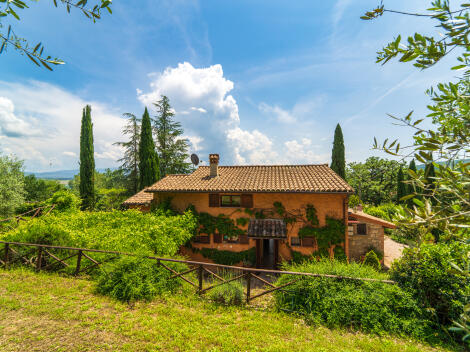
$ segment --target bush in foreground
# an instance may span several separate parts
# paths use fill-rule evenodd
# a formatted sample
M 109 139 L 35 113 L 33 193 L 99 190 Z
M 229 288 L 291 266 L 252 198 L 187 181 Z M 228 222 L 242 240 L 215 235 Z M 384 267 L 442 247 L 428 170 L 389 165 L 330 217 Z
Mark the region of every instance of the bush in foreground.
M 179 278 L 168 279 L 174 274 L 162 267 L 158 265 L 156 261 L 137 257 L 124 257 L 116 262 L 106 265 L 101 271 L 98 277 L 96 291 L 101 294 L 108 295 L 121 301 L 132 302 L 139 300 L 143 300 L 150 301 L 157 295 L 174 292 L 182 286 L 182 282 Z M 184 263 L 171 262 L 165 264 L 174 270 L 180 272 L 187 270 L 188 268 Z
M 452 267 L 451 262 L 463 268 L 468 266 L 468 254 L 470 245 L 455 243 L 424 244 L 419 248 L 406 248 L 401 259 L 393 263 L 390 273 L 392 279 L 398 282 L 401 287 L 411 292 L 419 303 L 424 309 L 430 309 L 434 314 L 438 323 L 444 325 L 448 325 L 459 318 L 470 295 L 470 277 Z
M 338 327 L 349 327 L 379 334 L 391 333 L 399 335 L 407 335 L 423 339 L 432 334 L 431 324 L 426 313 L 419 306 L 410 294 L 396 285 L 374 282 L 326 278 L 303 278 L 284 290 L 275 292 L 275 300 L 277 308 L 281 310 L 298 312 L 306 315 L 307 320 L 313 323 L 323 324 L 331 328 Z M 284 270 L 329 274 L 361 278 L 388 279 L 386 274 L 378 272 L 369 266 L 354 263 L 349 264 L 331 260 L 323 260 L 325 261 L 305 263 L 301 265 L 286 266 Z M 285 274 L 277 281 L 276 285 L 281 285 L 293 279 Z
M 219 304 L 232 305 L 242 305 L 244 296 L 244 290 L 242 282 L 239 280 L 236 280 L 220 285 L 210 290 L 209 297 L 214 301 Z M 228 274 L 225 275 L 222 276 L 227 280 L 233 277 Z

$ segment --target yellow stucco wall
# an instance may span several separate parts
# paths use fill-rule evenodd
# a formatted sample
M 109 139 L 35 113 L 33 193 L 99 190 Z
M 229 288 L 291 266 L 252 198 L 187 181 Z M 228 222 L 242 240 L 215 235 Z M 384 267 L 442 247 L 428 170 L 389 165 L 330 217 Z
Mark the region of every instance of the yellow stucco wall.
M 300 212 L 305 216 L 305 208 L 307 204 L 311 204 L 316 208 L 320 226 L 324 226 L 326 217 L 327 216 L 342 220 L 344 220 L 346 211 L 345 202 L 348 197 L 344 194 L 318 194 L 296 193 L 253 193 L 253 208 L 258 209 L 268 209 L 273 208 L 273 203 L 277 201 L 282 203 L 285 208 L 288 212 L 298 213 Z M 179 211 L 184 211 L 189 204 L 193 204 L 198 212 L 206 212 L 214 216 L 221 214 L 229 215 L 234 220 L 240 217 L 251 217 L 245 213 L 243 208 L 209 207 L 209 193 L 154 193 L 154 202 L 157 203 L 165 198 L 170 197 L 172 206 Z M 253 239 L 249 239 L 249 244 L 219 243 L 213 243 L 213 236 L 209 236 L 211 237 L 209 244 L 196 243 L 192 245 L 197 248 L 215 248 L 219 250 L 240 251 L 246 250 L 256 245 Z M 279 248 L 279 253 L 280 259 L 291 259 L 290 248 L 286 245 L 291 243 L 290 236 L 297 236 L 298 230 L 303 224 L 299 222 L 293 225 L 287 225 L 288 235 L 287 241 L 280 241 Z M 293 249 L 304 254 L 311 254 L 316 249 L 313 247 L 294 246 Z

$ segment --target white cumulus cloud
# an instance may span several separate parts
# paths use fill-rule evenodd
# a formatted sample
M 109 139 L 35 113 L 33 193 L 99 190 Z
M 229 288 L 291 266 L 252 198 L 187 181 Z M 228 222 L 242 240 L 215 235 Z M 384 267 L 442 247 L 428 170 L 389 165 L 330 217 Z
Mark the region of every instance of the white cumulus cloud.
M 92 105 L 92 115 L 94 138 L 94 146 L 97 159 L 97 167 L 111 167 L 117 165 L 116 160 L 120 158 L 121 154 L 120 148 L 111 144 L 122 139 L 121 130 L 125 122 L 120 115 L 105 105 L 97 102 L 89 102 L 57 86 L 42 82 L 32 81 L 25 84 L 4 82 L 0 81 L 0 151 L 5 153 L 10 152 L 25 160 L 26 168 L 33 171 L 42 171 L 65 168 L 70 169 L 78 168 L 78 162 L 80 127 L 83 107 L 87 104 Z
M 272 148 L 272 141 L 265 135 L 258 131 L 248 131 L 241 129 L 237 100 L 230 93 L 234 87 L 234 83 L 226 78 L 221 65 L 217 64 L 204 68 L 197 68 L 186 62 L 166 69 L 161 73 L 151 75 L 150 91 L 145 93 L 138 89 L 138 99 L 149 107 L 163 95 L 168 96 L 171 104 L 176 112 L 176 119 L 182 122 L 185 132 L 189 137 L 191 148 L 190 152 L 200 152 L 202 161 L 206 159 L 209 153 L 221 153 L 221 163 L 229 164 L 238 163 L 267 163 L 274 160 Z
M 0 135 L 13 138 L 18 137 L 30 136 L 40 133 L 36 126 L 33 126 L 35 121 L 33 119 L 22 116 L 15 115 L 14 103 L 6 97 L 0 96 Z

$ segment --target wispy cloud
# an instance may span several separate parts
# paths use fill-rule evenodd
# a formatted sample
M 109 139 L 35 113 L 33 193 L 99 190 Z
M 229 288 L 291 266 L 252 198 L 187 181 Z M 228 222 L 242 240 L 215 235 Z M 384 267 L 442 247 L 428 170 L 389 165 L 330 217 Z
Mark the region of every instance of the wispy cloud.
M 78 167 L 78 160 L 80 125 L 83 107 L 87 104 L 92 104 L 92 115 L 95 149 L 98 167 L 108 167 L 117 165 L 116 161 L 121 155 L 121 149 L 112 143 L 122 139 L 121 130 L 125 122 L 120 115 L 104 104 L 86 100 L 57 86 L 37 81 L 31 81 L 26 84 L 0 82 L 0 105 L 10 112 L 14 111 L 16 130 L 16 135 L 5 133 L 0 137 L 0 150 L 6 153 L 13 153 L 25 161 L 27 170 L 41 171 L 61 168 L 72 169 Z M 11 129 L 8 122 L 0 118 L 0 132 Z M 32 125 L 40 127 L 31 129 Z M 17 138 L 18 134 L 22 138 Z

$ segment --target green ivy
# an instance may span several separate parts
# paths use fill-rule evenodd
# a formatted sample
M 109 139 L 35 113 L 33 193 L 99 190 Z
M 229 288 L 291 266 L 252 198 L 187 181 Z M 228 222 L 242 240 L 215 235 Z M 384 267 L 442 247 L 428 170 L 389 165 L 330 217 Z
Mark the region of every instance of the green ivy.
M 239 217 L 241 218 L 237 218 L 236 221 L 237 225 L 242 226 L 246 226 L 248 224 L 250 219 L 245 217 Z
M 338 261 L 346 262 L 347 261 L 347 257 L 343 247 L 336 245 L 333 251 L 334 255 L 334 259 Z
M 319 220 L 317 214 L 316 208 L 313 205 L 309 204 L 306 207 L 306 216 L 307 220 L 311 223 L 312 226 L 318 226 L 319 224 Z
M 340 220 L 329 217 L 326 217 L 326 225 L 322 227 L 318 227 L 319 222 L 316 209 L 313 205 L 309 204 L 306 207 L 306 216 L 309 223 L 301 228 L 298 233 L 300 238 L 309 237 L 314 237 L 317 243 L 318 249 L 315 255 L 322 257 L 325 256 L 331 246 L 341 244 L 344 238 L 345 228 L 344 223 Z
M 247 250 L 238 252 L 223 250 L 219 250 L 212 248 L 202 248 L 200 251 L 203 256 L 212 260 L 217 264 L 228 265 L 233 265 L 241 262 L 245 262 L 250 266 L 256 264 L 256 252 L 255 248 L 251 248 Z
M 219 214 L 218 216 L 214 216 L 210 214 L 204 212 L 198 213 L 192 204 L 187 207 L 187 210 L 190 210 L 194 215 L 199 224 L 199 228 L 198 232 L 210 235 L 218 233 L 228 237 L 229 238 L 235 237 L 246 234 L 246 231 L 240 229 L 230 217 L 224 214 Z M 237 220 L 237 224 L 244 226 L 238 220 L 243 219 L 241 222 L 245 221 L 245 225 L 249 220 L 248 218 L 241 218 Z

